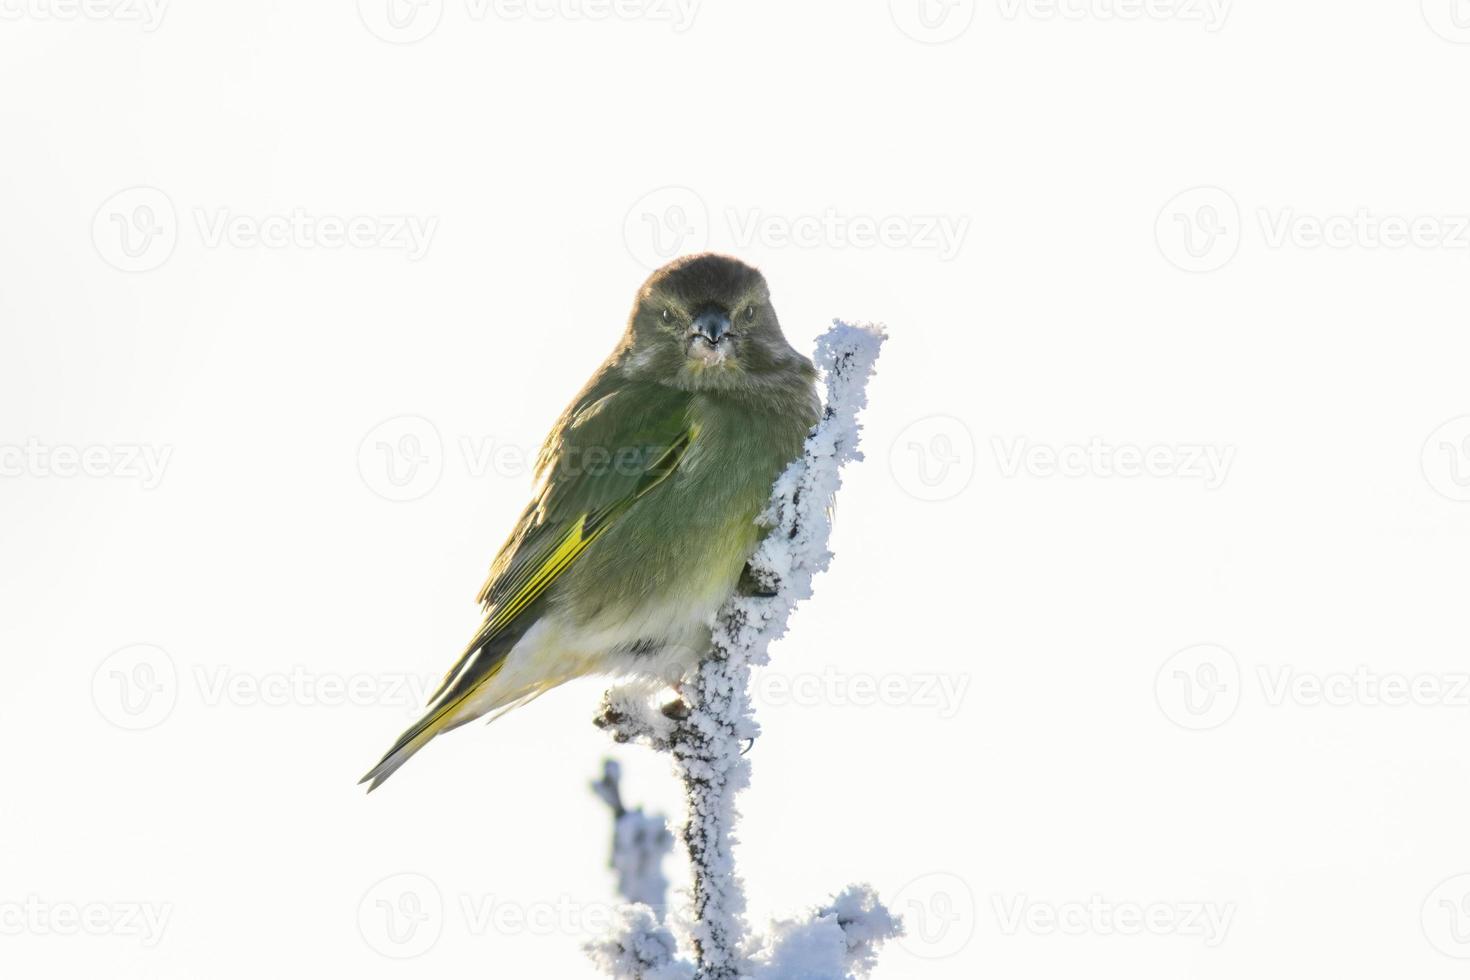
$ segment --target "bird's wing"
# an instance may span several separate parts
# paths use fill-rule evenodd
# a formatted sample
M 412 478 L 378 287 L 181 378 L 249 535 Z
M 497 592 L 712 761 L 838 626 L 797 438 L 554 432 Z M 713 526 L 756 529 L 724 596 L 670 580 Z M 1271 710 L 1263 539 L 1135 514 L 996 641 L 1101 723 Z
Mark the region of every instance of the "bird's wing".
M 519 638 L 542 613 L 538 600 L 566 569 L 629 508 L 676 470 L 697 433 L 689 418 L 690 395 L 660 386 L 621 386 L 611 383 L 606 372 L 595 378 L 562 417 L 543 449 L 537 467 L 541 487 L 494 561 L 480 596 L 486 611 L 484 624 L 435 692 L 424 714 L 362 779 L 374 789 L 440 732 L 457 726 L 473 717 L 456 713 L 461 704 L 497 673 Z
M 528 610 L 598 537 L 643 496 L 675 471 L 695 435 L 688 413 L 690 395 L 659 385 L 622 386 L 603 394 L 594 385 L 568 409 L 543 448 L 538 463 L 539 491 L 496 557 L 478 596 L 487 618 L 465 652 L 444 679 L 430 703 L 452 688 L 461 692 L 484 677 L 459 676 L 470 672 L 487 676 L 502 658 L 477 658 L 473 655 L 503 636 L 520 634 L 527 626 Z

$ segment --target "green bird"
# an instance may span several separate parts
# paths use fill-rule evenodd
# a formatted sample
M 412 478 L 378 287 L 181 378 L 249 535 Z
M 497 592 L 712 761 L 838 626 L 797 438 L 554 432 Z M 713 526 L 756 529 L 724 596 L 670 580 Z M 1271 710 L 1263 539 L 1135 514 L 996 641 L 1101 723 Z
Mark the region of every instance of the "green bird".
M 495 558 L 479 595 L 484 622 L 431 698 L 423 715 L 363 778 L 373 790 L 437 735 L 493 712 L 503 713 L 570 679 L 597 673 L 638 675 L 677 684 L 708 650 L 712 617 L 739 585 L 743 570 L 764 534 L 756 522 L 781 471 L 798 456 L 820 412 L 813 364 L 786 342 L 761 272 L 727 255 L 701 254 L 677 259 L 652 274 L 639 289 L 625 330 L 615 349 L 559 418 L 537 458 L 537 492 Z

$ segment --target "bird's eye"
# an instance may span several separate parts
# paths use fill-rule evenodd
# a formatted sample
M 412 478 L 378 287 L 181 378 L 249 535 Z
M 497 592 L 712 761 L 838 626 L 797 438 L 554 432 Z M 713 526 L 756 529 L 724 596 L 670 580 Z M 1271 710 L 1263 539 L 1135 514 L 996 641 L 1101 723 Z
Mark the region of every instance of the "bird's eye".
M 748 321 L 752 321 L 756 315 L 757 309 L 755 304 L 751 304 L 746 309 L 744 318 Z
M 672 311 L 668 308 L 664 308 L 661 313 L 661 317 L 664 323 L 668 323 L 672 322 L 673 316 Z

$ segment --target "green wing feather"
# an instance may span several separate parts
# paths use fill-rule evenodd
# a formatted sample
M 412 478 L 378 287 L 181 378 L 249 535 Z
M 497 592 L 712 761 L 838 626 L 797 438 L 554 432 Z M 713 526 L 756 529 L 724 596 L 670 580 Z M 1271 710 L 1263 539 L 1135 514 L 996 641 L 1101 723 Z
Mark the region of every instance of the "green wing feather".
M 567 410 L 542 449 L 537 466 L 538 492 L 496 557 L 478 597 L 487 614 L 483 625 L 431 699 L 436 700 L 453 686 L 480 649 L 494 645 L 497 637 L 524 632 L 536 603 L 563 572 L 634 503 L 673 473 L 695 435 L 688 417 L 690 395 L 659 385 L 622 386 L 603 394 L 595 381 Z
M 611 386 L 606 371 L 594 379 L 563 415 L 540 453 L 537 470 L 539 491 L 496 556 L 478 598 L 486 611 L 483 625 L 431 697 L 425 715 L 403 735 L 363 780 L 375 788 L 434 736 L 462 722 L 451 719 L 453 710 L 499 670 L 511 648 L 540 615 L 547 590 L 622 514 L 675 471 L 697 433 L 689 418 L 690 395 L 658 385 Z

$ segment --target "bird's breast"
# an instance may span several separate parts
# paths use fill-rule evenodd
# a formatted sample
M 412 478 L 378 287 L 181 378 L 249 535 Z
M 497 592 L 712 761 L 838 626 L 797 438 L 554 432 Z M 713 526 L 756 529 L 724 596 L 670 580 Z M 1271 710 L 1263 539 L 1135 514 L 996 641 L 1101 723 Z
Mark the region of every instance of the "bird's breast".
M 755 521 L 768 503 L 772 482 L 799 451 L 805 430 L 799 423 L 777 432 L 775 421 L 716 405 L 696 404 L 690 415 L 697 434 L 675 472 L 622 515 L 567 574 L 559 605 L 586 628 L 610 639 L 686 641 L 700 633 L 735 588 L 744 566 L 764 533 Z

